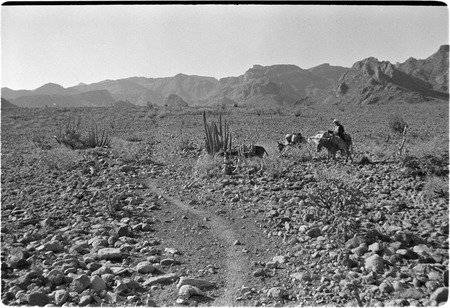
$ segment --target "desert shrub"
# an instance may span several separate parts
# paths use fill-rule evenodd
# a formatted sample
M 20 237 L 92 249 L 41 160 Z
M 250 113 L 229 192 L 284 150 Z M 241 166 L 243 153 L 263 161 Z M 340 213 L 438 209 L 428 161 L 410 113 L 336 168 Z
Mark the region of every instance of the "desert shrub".
M 449 162 L 448 152 L 444 155 L 439 156 L 437 155 L 427 155 L 420 157 L 410 155 L 406 155 L 401 162 L 404 168 L 405 166 L 407 175 L 412 176 L 421 175 L 419 176 L 432 175 L 443 176 L 449 174 L 449 169 L 448 160 Z
M 299 147 L 293 146 L 289 146 L 285 148 L 283 156 L 292 158 L 295 161 L 300 162 L 304 162 L 311 161 L 314 155 L 315 150 L 314 152 L 313 146 L 307 145 L 302 145 Z
M 158 109 L 154 108 L 149 110 L 148 110 L 145 116 L 145 120 L 153 119 L 154 118 L 158 116 Z
M 49 141 L 43 134 L 39 133 L 34 133 L 32 139 L 33 144 L 38 148 L 44 150 L 48 150 L 52 148 L 52 147 Z
M 42 151 L 39 152 L 38 159 L 38 166 L 44 169 L 49 170 L 71 170 L 77 167 L 79 163 L 83 158 L 79 152 L 70 150 L 65 147 L 58 147 L 58 148 Z
M 388 121 L 389 128 L 395 133 L 399 134 L 403 134 L 405 128 L 409 126 L 408 125 L 401 115 L 400 115 L 397 113 L 390 115 Z
M 273 178 L 277 178 L 281 177 L 284 172 L 286 168 L 286 161 L 277 157 L 271 156 L 264 158 L 262 162 L 262 168 L 263 172 L 269 175 Z
M 203 178 L 209 178 L 218 177 L 222 176 L 223 158 L 221 157 L 211 155 L 206 153 L 202 153 L 198 158 L 195 167 L 195 171 L 194 173 L 196 177 Z
M 281 116 L 283 113 L 283 109 L 279 106 L 277 106 L 276 108 L 275 106 L 274 113 L 277 114 Z
M 177 146 L 178 150 L 182 152 L 186 152 L 194 150 L 197 150 L 197 146 L 191 141 L 191 138 L 189 138 L 189 134 L 183 133 L 183 131 L 181 131 L 178 139 Z
M 165 111 L 162 111 L 157 114 L 157 118 L 159 119 L 163 119 L 168 117 L 169 115 L 170 117 L 170 113 L 168 111 L 164 110 Z
M 124 137 L 124 140 L 131 142 L 140 142 L 144 139 L 139 134 L 135 133 L 132 133 Z
M 334 182 L 336 181 L 344 184 L 347 186 L 352 187 L 355 180 L 356 180 L 356 176 L 351 173 L 343 171 L 339 166 L 321 166 L 323 167 L 315 168 L 314 175 L 317 180 L 321 182 Z
M 435 175 L 428 175 L 425 180 L 425 183 L 423 189 L 423 196 L 427 199 L 432 199 L 436 197 L 444 197 L 448 199 L 449 199 L 449 182 L 447 177 L 439 177 Z
M 146 163 L 152 161 L 153 149 L 153 144 L 150 142 L 143 142 L 139 143 L 126 141 L 125 139 L 114 137 L 116 138 L 112 138 L 111 145 L 112 150 L 114 155 L 118 158 L 127 163 L 136 162 L 141 162 Z
M 448 151 L 449 147 L 449 141 L 448 136 L 437 136 L 426 140 L 415 140 L 415 142 L 411 142 L 408 148 L 408 153 L 413 156 L 420 157 L 431 155 L 436 155 L 436 153 Z
M 312 205 L 315 216 L 323 218 L 323 223 L 330 226 L 329 232 L 335 232 L 341 240 L 346 241 L 360 231 L 361 226 L 358 219 L 358 214 L 363 204 L 366 200 L 365 196 L 361 191 L 338 180 L 327 179 L 319 181 L 315 187 L 308 189 L 307 193 L 308 203 Z
M 3 172 L 6 169 L 12 169 L 19 166 L 23 165 L 24 161 L 24 157 L 22 153 L 21 154 L 18 150 L 14 150 L 14 151 L 10 153 L 6 153 L 2 152 L 1 155 L 1 168 Z
M 369 157 L 365 155 L 362 155 L 358 162 L 357 163 L 361 165 L 365 165 L 370 164 L 372 163 Z

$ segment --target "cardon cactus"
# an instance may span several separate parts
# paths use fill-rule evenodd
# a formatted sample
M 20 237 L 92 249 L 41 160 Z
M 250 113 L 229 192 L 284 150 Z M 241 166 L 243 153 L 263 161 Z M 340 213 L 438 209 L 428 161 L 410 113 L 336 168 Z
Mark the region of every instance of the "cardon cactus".
M 224 122 L 224 126 L 222 126 L 222 118 L 220 113 L 219 116 L 219 127 L 217 127 L 216 123 L 212 122 L 208 125 L 206 118 L 206 113 L 207 112 L 203 111 L 203 118 L 205 133 L 205 144 L 207 153 L 213 155 L 221 151 L 226 152 L 231 150 L 232 139 L 231 134 L 229 131 L 229 126 L 226 120 Z

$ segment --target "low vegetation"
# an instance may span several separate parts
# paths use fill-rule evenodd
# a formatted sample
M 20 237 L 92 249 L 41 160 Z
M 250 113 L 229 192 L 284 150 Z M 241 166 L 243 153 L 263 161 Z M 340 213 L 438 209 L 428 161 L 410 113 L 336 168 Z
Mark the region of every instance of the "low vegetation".
M 94 125 L 88 129 L 87 135 L 85 138 L 82 134 L 81 127 L 81 115 L 76 118 L 69 117 L 64 124 L 58 122 L 58 129 L 57 133 L 54 137 L 58 143 L 71 149 L 82 149 L 100 147 L 106 147 L 110 145 L 110 139 L 108 136 L 105 128 L 100 132 L 98 129 L 97 125 Z

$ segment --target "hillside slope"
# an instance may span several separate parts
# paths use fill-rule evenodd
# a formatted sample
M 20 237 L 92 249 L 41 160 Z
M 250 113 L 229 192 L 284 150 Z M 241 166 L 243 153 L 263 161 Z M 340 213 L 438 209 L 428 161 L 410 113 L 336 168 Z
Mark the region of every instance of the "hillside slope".
M 442 45 L 437 52 L 426 59 L 422 60 L 411 58 L 401 64 L 397 64 L 396 68 L 410 75 L 420 79 L 430 84 L 434 90 L 448 93 L 449 91 L 448 87 L 449 81 L 448 77 L 449 71 L 449 45 Z
M 448 91 L 448 46 L 445 48 L 441 47 L 438 52 L 425 60 L 416 60 L 408 59 L 405 63 L 394 65 L 387 61 L 379 61 L 376 58 L 372 57 L 356 62 L 349 71 L 342 75 L 336 83 L 331 87 L 312 96 L 300 101 L 301 103 L 350 104 L 355 104 L 394 103 L 398 102 L 415 103 L 426 101 L 441 100 L 448 100 L 449 96 Z

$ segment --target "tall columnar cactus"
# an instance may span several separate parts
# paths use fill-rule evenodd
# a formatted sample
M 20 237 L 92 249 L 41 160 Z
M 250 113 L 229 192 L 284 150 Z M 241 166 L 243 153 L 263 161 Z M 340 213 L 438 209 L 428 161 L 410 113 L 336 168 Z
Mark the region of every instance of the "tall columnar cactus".
M 105 128 L 104 127 L 101 136 L 100 135 L 98 131 L 97 125 L 94 126 L 96 127 L 91 127 L 91 128 L 88 133 L 88 138 L 86 142 L 87 147 L 91 148 L 109 146 L 111 142 L 110 138 L 107 136 Z
M 220 113 L 219 116 L 219 127 L 217 127 L 216 123 L 212 121 L 209 125 L 206 120 L 206 113 L 207 112 L 203 111 L 203 118 L 205 133 L 205 137 L 206 149 L 207 153 L 213 155 L 218 152 L 221 151 L 225 152 L 231 150 L 232 139 L 231 134 L 229 131 L 229 126 L 226 120 L 224 121 L 224 125 L 222 128 L 222 118 Z
M 81 118 L 80 116 L 76 119 L 72 119 L 69 117 L 65 125 L 65 131 L 60 123 L 58 125 L 58 132 L 54 137 L 58 143 L 63 145 L 72 149 L 81 149 L 110 146 L 111 140 L 108 136 L 104 128 L 100 136 L 100 134 L 96 125 L 88 131 L 88 138 L 83 138 L 80 130 L 81 122 Z

